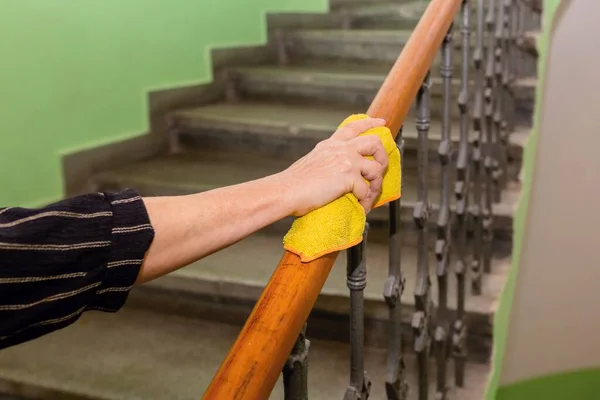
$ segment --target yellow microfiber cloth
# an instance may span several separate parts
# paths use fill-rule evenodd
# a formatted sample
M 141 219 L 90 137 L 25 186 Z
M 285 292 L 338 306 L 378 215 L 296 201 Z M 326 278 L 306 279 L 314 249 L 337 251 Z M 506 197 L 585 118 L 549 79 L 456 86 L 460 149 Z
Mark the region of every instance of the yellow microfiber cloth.
M 316 209 L 294 221 L 291 228 L 283 239 L 285 249 L 300 256 L 302 262 L 309 262 L 330 253 L 347 249 L 361 242 L 366 222 L 366 216 L 363 208 L 353 194 L 349 193 L 320 208 Z M 370 130 L 360 135 L 375 135 L 379 136 L 388 154 L 389 164 L 384 174 L 381 193 L 376 200 L 374 207 L 378 207 L 399 198 L 401 194 L 401 164 L 400 153 L 388 127 L 378 127 Z M 341 127 L 358 120 L 368 118 L 366 114 L 357 114 L 349 117 L 341 123 Z

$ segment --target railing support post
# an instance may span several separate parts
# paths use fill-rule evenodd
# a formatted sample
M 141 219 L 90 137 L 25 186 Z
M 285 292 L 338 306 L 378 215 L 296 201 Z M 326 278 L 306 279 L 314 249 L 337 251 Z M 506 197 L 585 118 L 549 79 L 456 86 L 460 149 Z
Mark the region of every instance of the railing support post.
M 418 200 L 415 205 L 413 217 L 416 225 L 419 230 L 417 277 L 415 292 L 415 306 L 416 310 L 412 320 L 412 326 L 414 334 L 414 345 L 418 360 L 418 375 L 419 387 L 418 396 L 419 400 L 428 400 L 429 378 L 429 359 L 431 339 L 430 331 L 431 327 L 430 323 L 432 304 L 430 296 L 429 256 L 428 243 L 428 225 L 430 210 L 428 195 L 428 165 L 429 161 L 428 136 L 430 125 L 430 110 L 429 106 L 430 88 L 430 74 L 428 73 L 417 96 L 417 114 L 416 123 L 418 134 Z
M 454 379 L 457 386 L 462 387 L 464 383 L 466 352 L 466 325 L 465 321 L 466 275 L 468 262 L 467 247 L 467 215 L 469 204 L 470 171 L 469 166 L 469 106 L 470 98 L 469 94 L 470 30 L 470 0 L 463 0 L 461 12 L 462 18 L 461 32 L 462 36 L 462 55 L 461 88 L 457 103 L 460 113 L 460 141 L 456 167 L 457 175 L 455 184 L 456 208 L 456 238 L 457 258 L 454 269 L 457 280 L 457 303 L 456 318 L 453 325 L 452 334 L 452 353 L 454 360 Z
M 472 146 L 473 150 L 472 154 L 473 184 L 473 203 L 471 209 L 471 214 L 474 227 L 473 232 L 473 257 L 471 265 L 472 278 L 471 282 L 472 286 L 472 293 L 475 295 L 480 295 L 482 291 L 482 275 L 483 245 L 482 241 L 483 229 L 483 205 L 482 192 L 483 188 L 482 175 L 483 147 L 484 90 L 484 73 L 483 69 L 484 49 L 483 45 L 484 35 L 484 0 L 477 0 L 477 31 L 475 52 L 473 58 L 475 69 L 475 96 L 473 120 L 473 126 L 474 132 L 472 142 Z
M 441 55 L 442 59 L 441 70 L 441 76 L 443 80 L 442 136 L 438 151 L 442 177 L 441 182 L 441 195 L 437 223 L 437 239 L 435 243 L 435 254 L 437 262 L 438 298 L 437 323 L 434 336 L 437 361 L 437 381 L 436 400 L 445 400 L 447 396 L 447 372 L 449 321 L 448 314 L 448 268 L 450 261 L 451 231 L 450 196 L 450 172 L 450 162 L 452 158 L 451 123 L 450 107 L 451 97 L 451 83 L 453 71 L 452 58 L 453 49 L 452 44 L 453 27 L 451 26 L 442 45 Z
M 507 164 L 505 143 L 506 129 L 505 112 L 506 86 L 504 80 L 506 57 L 507 57 L 505 43 L 505 13 L 504 0 L 499 1 L 496 20 L 494 59 L 495 92 L 493 101 L 495 102 L 494 107 L 493 121 L 494 129 L 494 163 L 492 175 L 494 183 L 493 201 L 496 203 L 501 201 L 501 195 L 506 179 L 506 168 Z
M 306 339 L 306 323 L 301 332 L 283 369 L 284 395 L 284 400 L 308 400 L 308 363 L 307 359 L 310 346 L 310 341 Z
M 350 345 L 351 351 L 350 364 L 350 383 L 344 395 L 344 400 L 365 400 L 369 397 L 371 386 L 371 382 L 364 368 L 364 290 L 367 284 L 366 253 L 366 246 L 368 234 L 368 223 L 363 234 L 363 241 L 359 244 L 351 248 L 347 252 L 347 285 L 350 291 Z
M 504 0 L 505 13 L 504 24 L 504 46 L 505 60 L 503 76 L 503 81 L 505 97 L 504 102 L 504 113 L 502 145 L 504 149 L 504 155 L 506 163 L 505 168 L 506 183 L 516 177 L 509 175 L 509 168 L 513 162 L 513 158 L 510 152 L 510 134 L 514 132 L 515 128 L 515 122 L 516 106 L 514 85 L 516 78 L 515 63 L 516 51 L 516 39 L 517 35 L 516 26 L 516 20 L 517 14 L 516 1 L 510 0 Z
M 486 136 L 484 159 L 484 166 L 486 175 L 485 188 L 485 201 L 483 213 L 483 227 L 482 238 L 484 246 L 483 269 L 485 273 L 491 273 L 491 260 L 493 233 L 493 211 L 494 189 L 494 178 L 493 174 L 498 162 L 494 157 L 497 143 L 494 130 L 494 96 L 496 92 L 494 85 L 495 59 L 494 13 L 496 4 L 494 0 L 489 0 L 486 24 L 488 33 L 487 56 L 487 62 L 485 72 L 486 84 L 485 93 L 485 114 Z
M 402 328 L 401 297 L 405 287 L 405 279 L 402 273 L 401 264 L 401 198 L 390 203 L 389 210 L 390 229 L 389 260 L 389 275 L 384 287 L 383 296 L 389 308 L 390 327 L 388 353 L 386 367 L 385 387 L 388 400 L 408 400 L 408 385 L 405 379 L 405 366 L 402 354 Z M 404 150 L 404 143 L 402 137 L 402 126 L 398 134 L 396 141 L 403 160 Z

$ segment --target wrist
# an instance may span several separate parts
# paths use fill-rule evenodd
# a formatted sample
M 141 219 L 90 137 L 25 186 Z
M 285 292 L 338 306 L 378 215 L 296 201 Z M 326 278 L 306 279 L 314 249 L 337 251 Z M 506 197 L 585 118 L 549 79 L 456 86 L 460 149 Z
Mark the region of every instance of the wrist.
M 296 187 L 294 178 L 288 170 L 283 171 L 265 178 L 269 181 L 270 191 L 275 194 L 278 207 L 280 207 L 284 217 L 293 216 L 297 215 L 299 207 L 299 192 L 293 189 Z

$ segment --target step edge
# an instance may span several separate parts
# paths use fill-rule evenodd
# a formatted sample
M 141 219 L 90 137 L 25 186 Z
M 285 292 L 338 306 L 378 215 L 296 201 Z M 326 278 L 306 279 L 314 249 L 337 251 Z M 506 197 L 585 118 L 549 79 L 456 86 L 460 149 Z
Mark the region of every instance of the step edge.
M 334 124 L 328 125 L 305 123 L 289 123 L 271 120 L 249 118 L 230 116 L 211 115 L 209 109 L 198 114 L 197 110 L 203 109 L 205 107 L 198 107 L 195 113 L 191 110 L 180 110 L 174 111 L 169 114 L 180 134 L 191 135 L 201 135 L 203 130 L 235 131 L 239 132 L 245 129 L 259 135 L 281 135 L 275 130 L 288 131 L 292 137 L 301 137 L 323 139 L 320 135 L 324 133 L 332 133 L 338 126 Z M 416 128 L 411 124 L 411 129 L 405 128 L 403 132 L 404 139 L 415 140 L 419 137 Z M 527 134 L 530 128 L 520 125 L 508 136 Z M 431 143 L 438 143 L 441 139 L 441 133 L 430 132 Z M 510 140 L 511 148 L 522 149 L 521 141 Z M 459 121 L 453 121 L 452 127 L 457 128 L 461 125 Z M 458 143 L 458 137 L 453 136 L 453 142 Z M 459 129 L 451 129 L 456 133 Z M 316 136 L 314 132 L 320 132 Z
M 171 189 L 178 192 L 188 190 L 192 193 L 198 193 L 225 187 L 209 184 L 187 185 L 176 183 L 170 183 L 165 181 L 147 180 L 137 178 L 133 179 L 126 179 L 120 178 L 119 173 L 115 171 L 105 171 L 95 175 L 93 179 L 100 185 L 118 185 L 122 186 L 125 182 L 136 181 L 138 186 L 143 186 L 147 185 L 154 186 L 159 186 L 166 189 Z M 517 201 L 505 202 L 501 202 L 494 205 L 493 217 L 511 220 L 512 222 L 514 211 L 518 203 Z M 417 202 L 413 200 L 403 200 L 400 205 L 404 209 L 413 209 Z M 511 193 L 513 198 L 517 198 L 522 190 L 515 188 L 516 189 L 507 188 L 504 193 L 507 191 Z M 384 219 L 378 217 L 378 214 L 373 214 L 368 217 L 369 220 L 376 221 L 383 221 Z M 431 203 L 431 210 L 434 212 L 439 209 L 439 204 L 433 200 Z M 498 209 L 499 205 L 501 206 L 499 212 Z M 450 210 L 454 210 L 453 206 Z
M 182 269 L 154 281 L 144 284 L 145 289 L 162 291 L 222 299 L 231 298 L 244 301 L 257 301 L 267 282 L 230 279 L 208 274 L 202 275 L 195 272 L 188 272 Z M 328 288 L 323 288 L 313 309 L 340 315 L 339 310 L 348 305 L 349 293 Z M 365 316 L 374 319 L 387 319 L 389 310 L 383 295 L 375 296 L 370 293 L 365 293 Z M 466 312 L 470 319 L 485 320 L 490 322 L 496 311 L 497 303 L 497 296 L 488 295 L 489 307 L 476 309 L 467 307 Z M 495 272 L 483 278 L 492 278 L 505 281 L 507 276 L 507 265 L 501 265 L 496 268 Z M 402 302 L 402 308 L 414 310 L 414 298 L 413 301 Z M 232 293 L 242 294 L 238 296 L 232 296 Z M 455 312 L 455 307 L 449 309 Z

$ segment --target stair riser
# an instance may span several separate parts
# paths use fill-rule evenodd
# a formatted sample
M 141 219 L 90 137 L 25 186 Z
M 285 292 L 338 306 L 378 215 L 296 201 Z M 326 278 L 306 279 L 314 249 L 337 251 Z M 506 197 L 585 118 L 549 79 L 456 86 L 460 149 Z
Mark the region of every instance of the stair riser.
M 402 29 L 413 30 L 418 23 L 424 7 L 406 7 L 406 15 L 388 14 L 360 15 L 353 14 L 351 9 L 346 12 L 350 12 L 351 28 L 356 29 L 381 29 L 385 30 Z M 533 13 L 530 19 L 525 20 L 525 30 L 536 30 L 540 28 L 541 24 L 541 15 L 537 13 Z M 471 31 L 475 34 L 477 28 L 476 13 L 476 7 L 473 7 L 470 16 L 470 23 Z M 460 40 L 460 34 L 458 31 L 462 23 L 462 18 L 460 14 L 454 19 L 455 26 L 455 40 Z M 471 43 L 476 39 L 471 35 Z
M 258 134 L 246 131 L 226 131 L 208 129 L 200 131 L 180 131 L 178 140 L 181 147 L 192 151 L 195 149 L 210 152 L 230 152 L 234 149 L 243 153 L 251 152 L 270 157 L 280 157 L 289 160 L 289 164 L 311 151 L 318 142 L 316 139 L 298 138 L 289 139 L 282 135 L 265 135 L 264 131 Z M 498 233 L 494 236 L 499 240 L 511 242 L 512 238 L 512 210 L 505 210 L 495 219 L 495 229 Z M 416 149 L 409 146 L 413 140 L 407 138 L 404 155 L 405 185 L 413 185 L 416 178 Z M 430 168 L 428 168 L 428 184 L 432 187 L 440 187 L 441 170 L 436 149 L 438 144 L 432 140 L 430 144 Z M 514 146 L 510 148 L 514 160 L 508 165 L 508 176 L 512 179 L 516 178 L 521 168 L 522 147 Z M 412 227 L 412 204 L 404 204 L 402 219 Z M 452 173 L 450 187 L 453 194 L 454 188 L 454 172 Z M 375 219 L 382 220 L 387 220 L 387 211 L 383 216 Z M 435 221 L 438 213 L 434 213 L 431 217 L 431 221 Z M 436 204 L 440 199 L 430 199 L 431 204 Z M 149 188 L 153 190 L 167 191 L 171 189 Z M 381 212 L 377 209 L 374 213 Z
M 374 243 L 383 244 L 389 247 L 389 210 L 387 205 L 371 212 L 367 217 L 369 225 L 369 243 Z M 512 247 L 512 232 L 511 228 L 504 225 L 512 221 L 506 221 L 507 217 L 497 216 L 494 222 L 494 240 L 492 250 L 494 257 L 501 258 L 510 256 L 510 252 Z M 402 231 L 402 245 L 410 247 L 417 247 L 419 238 L 419 232 L 414 223 L 412 216 L 412 212 L 414 209 L 414 203 L 408 203 L 403 206 L 401 215 Z M 282 237 L 287 233 L 291 226 L 294 218 L 285 218 L 261 230 L 266 234 Z M 430 220 L 430 224 L 428 228 L 428 246 L 430 251 L 433 252 L 436 239 L 436 220 L 438 213 L 434 208 Z M 473 224 L 472 217 L 468 215 L 468 239 L 471 240 L 473 235 Z M 456 256 L 454 248 L 451 254 L 454 260 Z
M 240 97 L 261 100 L 286 100 L 292 102 L 313 102 L 318 101 L 326 104 L 331 103 L 349 105 L 353 105 L 360 109 L 367 109 L 370 105 L 382 84 L 384 79 L 359 82 L 350 82 L 342 80 L 332 81 L 328 84 L 317 82 L 311 85 L 310 76 L 299 76 L 297 80 L 287 79 L 279 79 L 275 76 L 263 75 L 254 75 L 232 71 L 230 76 Z M 516 124 L 524 126 L 528 126 L 531 122 L 531 102 L 534 96 L 534 89 L 526 87 L 515 86 Z M 442 85 L 440 83 L 432 85 L 430 109 L 432 118 L 441 118 L 443 108 Z M 455 83 L 452 88 L 452 96 L 450 104 L 451 118 L 456 121 L 461 117 L 456 101 L 460 88 Z M 414 103 L 408 115 L 415 115 Z
M 290 132 L 288 128 L 282 127 L 271 127 L 248 125 L 244 126 L 238 125 L 220 126 L 211 121 L 202 126 L 201 122 L 196 122 L 193 128 L 179 127 L 174 131 L 180 146 L 186 149 L 205 151 L 238 151 L 247 152 L 252 151 L 265 156 L 285 159 L 292 162 L 308 153 L 315 147 L 317 143 L 330 137 L 336 128 L 308 128 L 300 132 Z M 412 137 L 405 137 L 404 141 L 405 151 L 405 161 L 409 163 L 416 158 L 417 139 Z M 509 173 L 514 174 L 519 170 L 522 156 L 522 148 L 519 144 L 511 144 L 508 150 L 515 169 Z M 430 139 L 429 143 L 430 155 L 429 159 L 432 164 L 439 164 L 437 152 L 440 140 Z M 455 152 L 458 145 L 456 141 L 454 145 Z M 434 174 L 437 169 L 430 169 Z M 407 166 L 417 164 L 413 162 Z
M 367 7 L 394 5 L 403 7 L 403 11 L 412 18 L 416 18 L 423 13 L 430 1 L 431 0 L 329 0 L 330 9 L 333 11 L 346 10 L 352 11 Z M 537 0 L 531 1 L 525 0 L 523 3 L 531 8 L 531 12 L 533 18 L 540 15 L 543 5 L 543 1 Z M 477 3 L 474 1 L 470 1 L 472 12 L 475 12 L 477 8 Z M 487 1 L 484 5 L 484 10 L 487 11 L 489 5 Z
M 369 243 L 377 243 L 389 245 L 389 210 L 387 206 L 374 210 L 366 217 L 369 224 Z M 494 257 L 501 258 L 510 256 L 510 252 L 512 247 L 512 229 L 506 225 L 511 222 L 505 216 L 496 216 L 494 223 L 494 240 L 492 250 Z M 401 217 L 402 231 L 402 242 L 404 246 L 413 247 L 417 247 L 419 239 L 419 231 L 416 227 L 413 220 L 412 213 L 414 207 L 414 203 L 406 203 L 402 209 Z M 284 219 L 264 229 L 264 231 L 272 235 L 283 237 L 289 229 L 293 219 Z M 436 240 L 436 219 L 438 214 L 435 209 L 431 215 L 428 233 L 428 248 L 433 253 Z M 470 215 L 468 218 L 468 239 L 471 240 L 473 236 L 473 222 Z M 457 258 L 454 248 L 452 254 L 453 259 Z M 436 202 L 440 199 L 430 199 Z
M 394 4 L 414 3 L 415 0 L 329 0 L 329 5 L 332 10 L 336 10 L 341 8 L 345 8 L 362 7 L 368 5 Z M 419 3 L 423 2 L 422 1 L 416 1 Z
M 415 28 L 429 1 L 405 1 L 403 6 L 398 7 L 398 2 L 387 2 L 394 5 L 393 12 L 379 11 L 374 11 L 364 7 L 364 3 L 349 7 L 335 8 L 329 14 L 311 13 L 277 13 L 268 15 L 268 30 L 274 32 L 281 29 L 285 30 L 294 29 L 339 29 L 343 28 L 358 29 L 411 30 Z M 526 20 L 525 30 L 536 30 L 540 28 L 541 22 L 540 14 L 534 12 L 531 17 Z M 470 25 L 472 31 L 476 32 L 476 3 L 471 3 Z M 462 23 L 462 18 L 459 12 L 455 19 L 455 31 L 457 32 Z
M 197 319 L 243 325 L 247 319 L 256 300 L 260 295 L 263 288 L 256 286 L 248 286 L 232 283 L 185 282 L 161 278 L 156 281 L 134 289 L 128 300 L 128 306 Z M 349 343 L 348 318 L 349 301 L 347 297 L 321 293 L 309 317 L 307 335 L 312 338 L 337 341 Z M 469 361 L 479 363 L 489 363 L 492 341 L 492 328 L 488 316 L 472 313 L 467 315 L 469 326 L 469 335 L 467 341 Z M 389 342 L 388 331 L 388 306 L 382 300 L 365 300 L 365 347 L 386 348 Z M 413 337 L 410 324 L 414 311 L 413 306 L 403 306 L 402 310 L 403 330 L 403 338 L 407 350 L 412 349 Z M 449 318 L 453 320 L 454 314 L 450 312 Z
M 378 91 L 380 84 L 377 88 L 327 87 L 318 87 L 296 83 L 290 83 L 278 84 L 278 82 L 265 80 L 256 81 L 241 79 L 237 83 L 237 87 L 240 95 L 245 98 L 270 101 L 275 99 L 287 101 L 288 100 L 300 102 L 323 102 L 325 106 L 327 103 L 346 104 L 354 105 L 359 109 L 367 110 Z M 443 99 L 439 96 L 432 96 L 431 101 L 431 118 L 441 118 L 443 103 Z M 452 102 L 451 107 L 451 115 L 454 120 L 458 120 L 459 116 L 458 108 Z M 414 104 L 411 107 L 410 115 L 414 115 L 415 109 Z
M 358 16 L 350 17 L 350 29 L 368 29 L 372 30 L 376 29 L 389 30 L 399 29 L 404 30 L 410 30 L 414 29 L 418 22 L 418 19 L 407 18 L 399 16 L 389 16 L 380 15 L 376 16 Z
M 302 29 L 338 29 L 347 28 L 354 29 L 358 28 L 379 29 L 403 29 L 412 30 L 417 24 L 428 2 L 418 1 L 413 2 L 409 1 L 400 9 L 396 8 L 393 14 L 382 12 L 381 13 L 365 11 L 363 5 L 359 5 L 352 7 L 344 7 L 340 9 L 333 9 L 329 14 L 306 14 L 292 13 L 290 14 L 280 13 L 268 15 L 268 28 L 270 32 L 275 32 L 279 30 Z M 455 22 L 460 26 L 460 16 L 457 16 Z
M 406 41 L 400 38 L 392 40 L 379 40 L 375 38 L 371 40 L 333 39 L 323 36 L 307 36 L 290 32 L 285 37 L 283 45 L 287 59 L 291 61 L 305 61 L 309 59 L 330 60 L 360 62 L 379 62 L 391 65 L 395 62 Z M 520 71 L 520 76 L 537 76 L 537 58 L 525 52 L 521 52 L 522 64 Z M 457 50 L 453 62 L 455 70 L 461 68 L 462 61 Z M 440 59 L 439 53 L 432 66 L 433 71 L 439 71 Z M 472 73 L 474 68 L 471 61 L 470 66 Z

